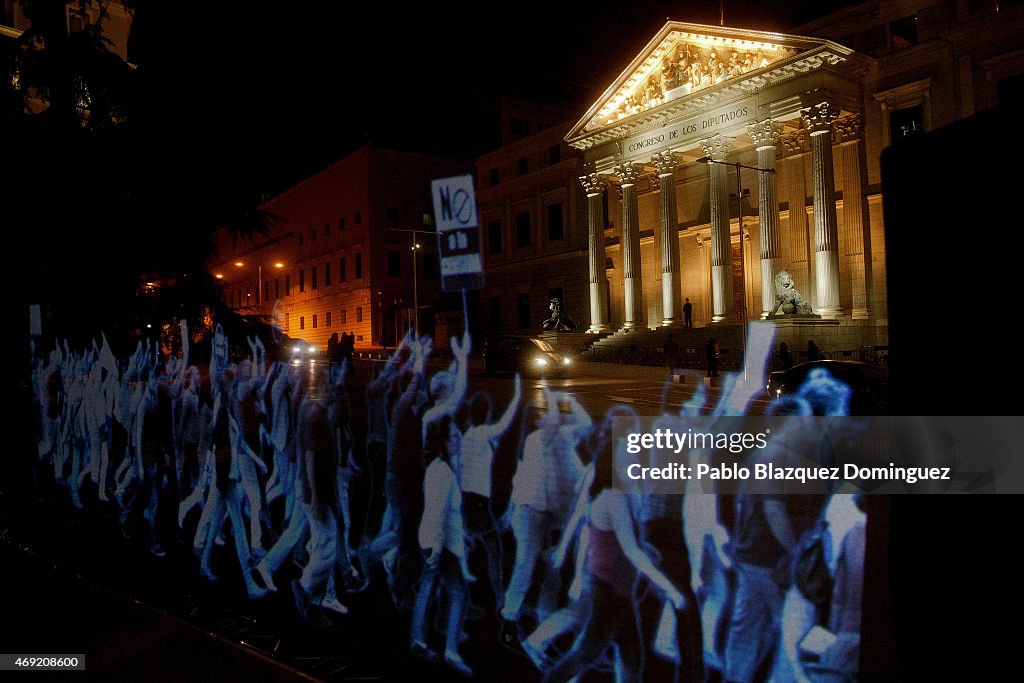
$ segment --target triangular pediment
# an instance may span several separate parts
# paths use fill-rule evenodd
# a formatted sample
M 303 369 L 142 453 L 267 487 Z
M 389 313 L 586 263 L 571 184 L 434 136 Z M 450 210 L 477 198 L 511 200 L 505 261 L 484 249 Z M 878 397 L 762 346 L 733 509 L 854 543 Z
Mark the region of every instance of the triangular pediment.
M 745 81 L 756 82 L 758 75 L 771 70 L 773 66 L 792 61 L 801 55 L 826 45 L 849 51 L 826 40 L 747 30 L 669 21 L 656 35 L 580 120 L 566 138 L 571 141 L 620 124 L 664 105 L 728 88 L 730 83 Z

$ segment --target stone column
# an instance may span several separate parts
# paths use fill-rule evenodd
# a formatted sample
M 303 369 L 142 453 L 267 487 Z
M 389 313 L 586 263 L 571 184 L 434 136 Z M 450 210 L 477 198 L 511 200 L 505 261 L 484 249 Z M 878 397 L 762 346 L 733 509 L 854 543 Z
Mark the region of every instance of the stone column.
M 817 313 L 825 317 L 834 317 L 840 313 L 839 282 L 839 254 L 835 192 L 831 125 L 838 113 L 837 107 L 829 101 L 823 101 L 811 107 L 800 111 L 807 123 L 810 137 L 812 157 L 813 198 L 815 244 L 816 292 Z
M 836 120 L 833 125 L 837 140 L 843 174 L 844 189 L 843 193 L 844 245 L 848 270 L 846 277 L 851 297 L 851 314 L 854 319 L 865 319 L 870 317 L 871 279 L 872 275 L 870 229 L 864 189 L 866 185 L 865 168 L 866 155 L 863 138 L 863 120 L 859 113 Z
M 705 248 L 707 244 L 700 233 L 694 234 L 697 252 L 697 258 L 699 265 L 699 281 L 702 285 L 701 294 L 695 307 L 694 319 L 706 322 L 711 320 L 713 311 L 712 297 L 708 296 L 710 288 L 710 265 L 709 250 Z
M 607 309 L 606 262 L 605 239 L 604 235 L 605 219 L 602 197 L 607 182 L 596 173 L 590 173 L 579 178 L 587 196 L 589 235 L 589 265 L 591 325 L 588 331 L 595 333 L 609 330 L 609 324 L 605 318 Z
M 621 180 L 623 215 L 622 238 L 624 295 L 624 329 L 633 329 L 643 327 L 644 318 L 642 277 L 640 251 L 639 224 L 636 184 L 641 168 L 633 162 L 624 162 L 613 169 Z
M 776 153 L 782 130 L 782 126 L 769 120 L 747 126 L 747 131 L 754 142 L 757 153 L 757 164 L 760 169 L 770 169 L 774 172 L 758 172 L 761 286 L 762 298 L 761 320 L 767 318 L 773 311 L 775 304 L 774 277 L 779 270 L 781 249 L 779 231 L 779 218 L 777 194 Z
M 657 170 L 660 186 L 661 228 L 661 260 L 663 311 L 662 325 L 667 326 L 680 321 L 682 309 L 681 302 L 681 281 L 678 230 L 677 197 L 674 174 L 678 160 L 674 152 L 662 152 L 653 156 L 652 161 Z
M 712 262 L 712 322 L 727 321 L 734 312 L 733 295 L 729 202 L 727 182 L 727 166 L 721 163 L 709 163 L 710 195 L 711 250 Z M 699 142 L 705 155 L 714 161 L 725 162 L 732 141 L 719 134 Z

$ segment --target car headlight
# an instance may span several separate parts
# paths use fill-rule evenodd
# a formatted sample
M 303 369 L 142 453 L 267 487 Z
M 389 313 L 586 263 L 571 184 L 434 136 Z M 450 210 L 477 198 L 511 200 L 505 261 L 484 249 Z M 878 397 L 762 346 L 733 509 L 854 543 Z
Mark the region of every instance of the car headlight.
M 535 364 L 539 366 L 544 367 L 548 365 L 548 361 L 547 359 L 542 357 L 539 357 L 535 359 Z

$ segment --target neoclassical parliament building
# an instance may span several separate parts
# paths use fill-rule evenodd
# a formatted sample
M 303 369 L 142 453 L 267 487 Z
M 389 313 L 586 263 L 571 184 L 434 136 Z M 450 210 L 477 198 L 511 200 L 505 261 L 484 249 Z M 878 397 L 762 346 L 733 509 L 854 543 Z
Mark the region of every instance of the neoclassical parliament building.
M 538 330 L 549 297 L 560 296 L 581 330 L 630 336 L 631 331 L 682 326 L 684 300 L 691 301 L 695 328 L 773 319 L 778 338 L 800 348 L 811 338 L 829 352 L 888 344 L 887 278 L 881 156 L 887 147 L 968 117 L 1020 91 L 1024 64 L 1024 7 L 1020 3 L 920 2 L 863 2 L 785 34 L 667 21 L 581 118 L 557 131 L 545 130 L 477 159 L 478 194 L 488 276 L 481 315 L 493 328 Z M 783 316 L 776 299 L 776 279 L 783 270 L 813 315 Z M 558 162 L 554 143 L 564 143 L 576 161 L 561 174 L 548 172 L 545 186 L 525 182 L 548 157 Z
M 668 22 L 567 135 L 567 142 L 584 153 L 584 173 L 580 178 L 587 201 L 590 329 L 596 331 L 681 324 L 684 297 L 692 300 L 696 324 L 737 322 L 785 316 L 776 297 L 776 278 L 784 270 L 815 316 L 791 316 L 817 326 L 828 320 L 841 323 L 844 345 L 884 342 L 886 335 L 885 272 L 882 256 L 880 193 L 871 189 L 866 132 L 865 82 L 872 61 L 849 48 L 827 40 Z M 613 214 L 617 228 L 609 239 L 606 209 Z

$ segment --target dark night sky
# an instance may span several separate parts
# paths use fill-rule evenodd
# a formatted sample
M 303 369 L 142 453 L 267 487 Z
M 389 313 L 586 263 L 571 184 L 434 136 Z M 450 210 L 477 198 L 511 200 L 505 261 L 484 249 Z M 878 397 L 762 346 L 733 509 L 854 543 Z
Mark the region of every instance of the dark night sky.
M 12 224 L 36 225 L 19 280 L 44 283 L 55 300 L 73 294 L 64 282 L 107 283 L 111 289 L 136 282 L 139 274 L 187 272 L 201 266 L 211 231 L 218 226 L 254 227 L 253 211 L 261 202 L 367 144 L 469 160 L 497 146 L 500 94 L 547 101 L 567 99 L 566 119 L 578 119 L 669 19 L 718 25 L 718 0 L 691 2 L 570 2 L 526 0 L 503 4 L 436 2 L 414 4 L 379 1 L 366 5 L 318 0 L 209 0 L 185 14 L 176 3 L 135 2 L 128 57 L 138 68 L 123 80 L 128 124 L 87 131 L 21 123 L 0 131 L 0 139 L 18 162 L 0 168 L 0 197 Z M 823 0 L 808 13 L 806 4 L 726 1 L 726 26 L 780 31 L 848 2 Z
M 581 115 L 669 18 L 687 22 L 719 24 L 718 0 L 690 2 L 584 3 L 526 1 L 506 4 L 435 2 L 416 4 L 377 2 L 369 8 L 307 0 L 269 1 L 247 3 L 245 12 L 237 12 L 237 3 L 213 2 L 203 6 L 207 13 L 184 24 L 174 8 L 144 8 L 137 11 L 131 50 L 151 89 L 143 98 L 168 135 L 154 145 L 169 144 L 168 154 L 191 150 L 271 192 L 322 167 L 367 142 L 467 158 L 493 147 L 497 94 L 544 98 L 567 97 L 572 111 Z M 725 3 L 725 25 L 779 31 L 851 2 L 776 3 L 731 0 Z

